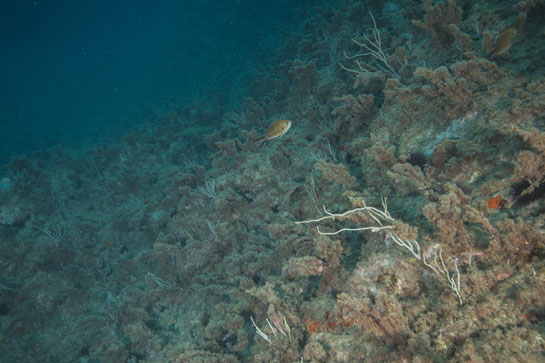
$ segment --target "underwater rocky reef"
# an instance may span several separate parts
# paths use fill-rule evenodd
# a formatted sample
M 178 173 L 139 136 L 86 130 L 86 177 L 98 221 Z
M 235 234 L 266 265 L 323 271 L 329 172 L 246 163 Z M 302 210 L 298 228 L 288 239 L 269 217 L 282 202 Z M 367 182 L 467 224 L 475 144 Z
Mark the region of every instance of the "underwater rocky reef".
M 211 93 L 209 100 L 145 114 L 154 126 L 136 129 L 119 140 L 82 149 L 57 147 L 30 155 L 14 156 L 0 176 L 0 357 L 8 362 L 545 362 L 545 4 L 544 0 L 340 1 L 320 3 L 300 14 L 301 31 L 287 36 L 262 69 L 255 70 L 240 107 L 217 106 L 223 95 Z M 270 134 L 262 147 L 256 141 L 275 120 L 290 119 L 292 127 L 279 136 Z

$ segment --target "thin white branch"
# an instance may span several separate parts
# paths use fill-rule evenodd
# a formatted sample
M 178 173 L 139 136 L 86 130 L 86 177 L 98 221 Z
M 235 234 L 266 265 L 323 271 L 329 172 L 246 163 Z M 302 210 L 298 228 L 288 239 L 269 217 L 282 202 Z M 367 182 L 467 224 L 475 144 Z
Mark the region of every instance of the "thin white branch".
M 256 333 L 260 336 L 266 341 L 270 344 L 272 344 L 272 342 L 266 333 L 263 332 L 255 323 L 253 319 L 253 317 L 251 317 L 252 324 L 253 324 L 256 329 Z
M 421 248 L 419 242 L 415 240 L 403 238 L 393 231 L 396 224 L 395 220 L 388 211 L 386 199 L 382 199 L 383 210 L 367 206 L 363 200 L 360 200 L 364 207 L 355 208 L 342 213 L 333 213 L 329 211 L 323 206 L 326 216 L 318 218 L 294 222 L 298 224 L 318 223 L 327 220 L 340 220 L 349 219 L 354 213 L 365 214 L 373 220 L 376 224 L 353 228 L 343 228 L 330 232 L 322 232 L 318 226 L 316 227 L 319 235 L 336 235 L 346 231 L 370 231 L 374 233 L 386 231 L 386 238 L 391 240 L 399 246 L 404 248 L 410 252 L 414 257 L 436 273 L 443 276 L 450 285 L 450 287 L 460 300 L 460 304 L 464 304 L 460 292 L 461 287 L 460 274 L 457 264 L 457 258 L 454 262 L 454 268 L 457 276 L 451 276 L 450 272 L 446 265 L 442 255 L 442 248 L 438 245 L 433 247 L 435 251 L 433 265 L 426 260 L 426 254 L 421 252 Z
M 400 76 L 389 62 L 388 58 L 382 49 L 382 43 L 379 30 L 378 30 L 374 16 L 370 13 L 371 18 L 373 22 L 373 27 L 371 30 L 373 39 L 370 39 L 365 33 L 363 36 L 365 42 L 360 42 L 355 39 L 352 39 L 353 42 L 367 51 L 367 52 L 360 53 L 350 56 L 343 52 L 346 59 L 354 59 L 357 65 L 360 70 L 349 69 L 341 64 L 340 67 L 347 71 L 360 74 L 370 72 L 370 69 L 377 68 L 387 74 L 396 78 L 402 78 Z M 358 58 L 367 56 L 370 56 L 376 59 L 378 62 L 373 65 L 361 62 Z

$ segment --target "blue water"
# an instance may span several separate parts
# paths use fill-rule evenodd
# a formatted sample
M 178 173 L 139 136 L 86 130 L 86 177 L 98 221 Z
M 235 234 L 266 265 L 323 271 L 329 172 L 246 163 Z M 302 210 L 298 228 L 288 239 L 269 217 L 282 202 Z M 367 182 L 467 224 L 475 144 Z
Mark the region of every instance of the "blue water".
M 291 0 L 285 1 L 181 1 L 167 0 L 152 4 L 147 1 L 115 2 L 103 0 L 93 1 L 39 1 L 3 1 L 0 7 L 0 41 L 2 45 L 0 63 L 0 163 L 6 162 L 12 154 L 29 153 L 44 147 L 59 145 L 81 145 L 112 135 L 120 135 L 135 125 L 148 121 L 140 113 L 174 104 L 182 104 L 204 98 L 223 98 L 225 107 L 232 107 L 240 98 L 248 71 L 262 67 L 268 62 L 268 57 L 286 28 L 298 26 L 293 21 L 296 8 L 304 7 L 304 2 Z

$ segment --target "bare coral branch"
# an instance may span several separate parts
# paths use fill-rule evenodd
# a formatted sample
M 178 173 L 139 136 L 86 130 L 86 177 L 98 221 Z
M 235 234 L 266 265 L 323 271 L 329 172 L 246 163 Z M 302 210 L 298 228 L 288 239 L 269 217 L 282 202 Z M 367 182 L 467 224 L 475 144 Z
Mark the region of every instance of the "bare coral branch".
M 365 49 L 366 52 L 356 54 L 351 56 L 347 55 L 345 51 L 343 53 L 346 59 L 354 59 L 359 69 L 351 69 L 340 64 L 341 68 L 347 71 L 359 74 L 368 73 L 377 69 L 395 78 L 401 78 L 401 77 L 392 66 L 382 48 L 382 42 L 379 31 L 377 27 L 375 19 L 371 12 L 370 14 L 373 24 L 373 28 L 371 29 L 372 37 L 368 37 L 367 34 L 363 34 L 364 41 L 361 42 L 353 38 L 352 41 L 359 46 Z M 358 58 L 365 56 L 370 56 L 378 61 L 373 64 L 361 61 Z
M 375 225 L 367 225 L 362 227 L 350 228 L 344 228 L 331 232 L 323 232 L 317 225 L 317 230 L 320 235 L 335 235 L 347 231 L 369 231 L 376 233 L 383 231 L 386 233 L 386 239 L 390 240 L 409 251 L 414 257 L 436 273 L 442 275 L 450 285 L 451 290 L 457 295 L 461 305 L 463 302 L 460 292 L 461 287 L 460 274 L 457 264 L 456 258 L 454 264 L 455 275 L 451 275 L 442 256 L 442 248 L 438 245 L 433 246 L 435 253 L 434 262 L 430 263 L 426 261 L 426 255 L 421 253 L 421 248 L 419 242 L 411 238 L 407 237 L 401 232 L 398 235 L 397 230 L 401 231 L 406 225 L 393 218 L 388 211 L 386 199 L 382 198 L 382 209 L 367 206 L 364 200 L 358 198 L 357 203 L 364 206 L 346 211 L 342 213 L 331 213 L 324 206 L 323 209 L 327 215 L 320 218 L 294 222 L 297 224 L 319 223 L 325 220 L 350 220 L 358 222 L 362 220 L 362 215 L 368 219 L 374 221 Z

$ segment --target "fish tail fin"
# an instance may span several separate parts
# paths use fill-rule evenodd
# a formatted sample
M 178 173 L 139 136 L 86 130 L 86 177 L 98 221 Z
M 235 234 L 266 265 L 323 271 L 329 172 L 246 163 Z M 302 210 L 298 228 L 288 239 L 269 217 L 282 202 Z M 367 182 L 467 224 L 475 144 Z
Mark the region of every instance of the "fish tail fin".
M 265 136 L 259 138 L 254 140 L 255 142 L 259 142 L 258 147 L 259 148 L 261 148 L 267 140 Z

